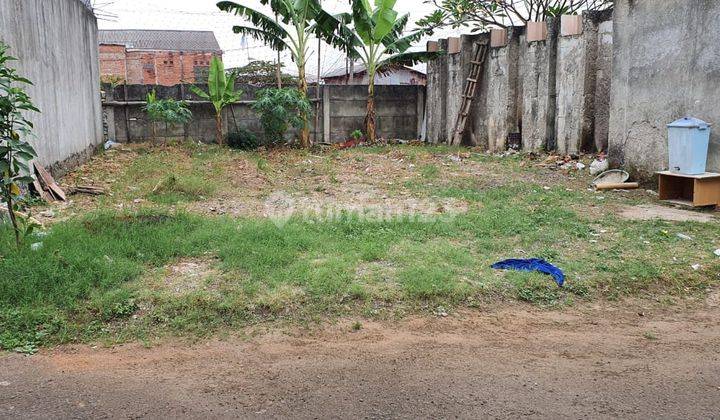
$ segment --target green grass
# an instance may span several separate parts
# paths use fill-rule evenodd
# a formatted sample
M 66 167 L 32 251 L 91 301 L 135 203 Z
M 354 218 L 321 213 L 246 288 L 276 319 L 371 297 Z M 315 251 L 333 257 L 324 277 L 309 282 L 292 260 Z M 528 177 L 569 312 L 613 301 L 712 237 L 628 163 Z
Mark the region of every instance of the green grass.
M 391 316 L 397 313 L 476 305 L 481 302 L 520 301 L 543 307 L 556 307 L 594 299 L 621 299 L 629 296 L 665 301 L 703 292 L 719 284 L 720 259 L 711 254 L 720 232 L 718 224 L 625 221 L 608 212 L 599 215 L 586 212 L 587 204 L 597 202 L 594 193 L 557 186 L 546 190 L 540 185 L 508 177 L 504 184 L 487 188 L 469 177 L 446 178 L 436 164 L 418 165 L 417 177 L 409 181 L 408 190 L 418 197 L 454 198 L 471 203 L 468 213 L 435 219 L 399 218 L 377 222 L 350 214 L 331 220 L 293 218 L 280 228 L 266 218 L 205 217 L 170 209 L 173 203 L 193 200 L 210 190 L 208 179 L 223 179 L 222 164 L 232 158 L 232 152 L 189 148 L 190 161 L 163 169 L 159 162 L 171 163 L 173 153 L 141 154 L 120 177 L 122 186 L 137 185 L 137 192 L 155 202 L 158 207 L 134 212 L 98 211 L 55 224 L 44 237 L 31 237 L 17 250 L 8 229 L 0 227 L 0 348 L 31 352 L 44 345 L 93 340 L 123 341 L 166 334 L 201 335 L 273 319 L 310 320 L 341 315 Z M 160 270 L 187 258 L 208 258 L 215 274 L 206 280 L 207 287 L 174 294 L 156 278 Z M 490 265 L 502 258 L 543 257 L 563 268 L 569 280 L 562 289 L 542 274 L 491 270 Z M 261 156 L 249 155 L 264 171 L 280 165 Z M 324 174 L 336 171 L 326 160 L 318 162 Z M 422 162 L 421 152 L 397 149 Z M 477 158 L 496 165 L 495 158 L 479 154 Z M 676 238 L 680 232 L 694 237 L 693 242 Z M 33 252 L 30 244 L 43 241 L 43 247 Z M 511 158 L 509 173 L 519 170 Z M 689 267 L 696 262 L 703 266 L 697 272 Z M 432 152 L 447 153 L 447 147 Z M 385 153 L 387 148 L 368 152 Z

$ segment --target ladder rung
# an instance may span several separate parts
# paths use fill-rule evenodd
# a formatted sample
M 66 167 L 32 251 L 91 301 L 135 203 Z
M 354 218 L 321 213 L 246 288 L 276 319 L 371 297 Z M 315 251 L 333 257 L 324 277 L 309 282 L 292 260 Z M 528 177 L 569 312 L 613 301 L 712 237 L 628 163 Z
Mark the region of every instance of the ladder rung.
M 477 83 L 477 79 L 471 78 L 466 79 L 468 82 Z

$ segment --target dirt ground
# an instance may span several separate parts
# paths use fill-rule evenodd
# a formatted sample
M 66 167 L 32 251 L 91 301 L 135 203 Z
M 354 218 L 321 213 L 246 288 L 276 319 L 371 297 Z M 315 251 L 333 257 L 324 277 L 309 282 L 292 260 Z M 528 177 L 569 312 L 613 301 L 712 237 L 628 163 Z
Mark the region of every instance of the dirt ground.
M 83 345 L 44 350 L 36 356 L 0 355 L 0 418 L 143 418 L 176 417 L 209 418 L 516 418 L 522 416 L 541 418 L 718 418 L 720 411 L 720 296 L 716 292 L 707 302 L 691 308 L 596 305 L 559 311 L 543 311 L 522 306 L 454 314 L 447 317 L 416 317 L 397 322 L 363 322 L 361 330 L 353 331 L 351 319 L 320 328 L 263 332 L 244 339 L 235 337 L 194 343 L 168 342 L 147 349 L 136 343 L 109 349 Z

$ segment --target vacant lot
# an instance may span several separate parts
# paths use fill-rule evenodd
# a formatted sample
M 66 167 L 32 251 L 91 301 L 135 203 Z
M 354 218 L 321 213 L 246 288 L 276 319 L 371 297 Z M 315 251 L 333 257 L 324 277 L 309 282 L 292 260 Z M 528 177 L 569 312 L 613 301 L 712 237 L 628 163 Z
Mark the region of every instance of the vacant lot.
M 30 353 L 41 345 L 90 341 L 110 344 L 130 339 L 150 343 L 168 334 L 194 337 L 238 331 L 266 323 L 302 325 L 339 317 L 359 320 L 352 328 L 360 329 L 365 319 L 379 320 L 413 314 L 447 315 L 462 308 L 485 308 L 521 301 L 541 307 L 583 306 L 585 302 L 639 300 L 658 306 L 704 305 L 720 283 L 720 259 L 712 253 L 720 247 L 720 225 L 711 213 L 699 213 L 683 222 L 684 214 L 657 206 L 655 195 L 645 191 L 599 193 L 588 190 L 589 174 L 545 166 L 546 157 L 519 156 L 497 157 L 465 150 L 437 147 L 401 146 L 308 152 L 289 150 L 247 153 L 203 145 L 186 144 L 169 146 L 135 145 L 105 152 L 60 181 L 64 186 L 91 185 L 106 187 L 108 194 L 97 197 L 74 195 L 70 203 L 31 209 L 47 225 L 46 233 L 29 237 L 21 250 L 13 248 L 9 231 L 0 232 L 0 347 Z M 489 266 L 502 258 L 543 257 L 564 269 L 569 279 L 563 289 L 541 274 L 493 271 Z

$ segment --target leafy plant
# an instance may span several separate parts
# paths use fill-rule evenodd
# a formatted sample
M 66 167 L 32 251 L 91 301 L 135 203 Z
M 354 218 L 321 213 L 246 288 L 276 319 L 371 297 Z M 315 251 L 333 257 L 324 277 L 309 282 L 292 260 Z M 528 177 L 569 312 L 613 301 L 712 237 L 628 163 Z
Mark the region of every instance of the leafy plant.
M 363 133 L 361 130 L 357 129 L 351 133 L 351 137 L 356 141 L 358 141 L 363 137 Z
M 305 124 L 304 116 L 310 111 L 311 106 L 306 96 L 296 89 L 292 88 L 270 88 L 259 91 L 252 109 L 259 113 L 261 122 L 264 132 L 266 143 L 273 143 L 282 141 L 286 132 L 290 127 L 299 128 L 303 128 Z
M 192 112 L 188 109 L 187 104 L 183 101 L 176 101 L 172 99 L 158 99 L 155 90 L 147 94 L 147 103 L 144 109 L 152 123 L 159 122 L 165 123 L 166 129 L 170 126 L 185 124 L 192 119 Z M 153 137 L 156 137 L 155 126 L 156 125 L 152 124 Z
M 409 13 L 398 18 L 398 13 L 393 9 L 397 0 L 376 0 L 374 9 L 367 0 L 352 0 L 352 14 L 340 14 L 334 17 L 339 23 L 333 43 L 348 53 L 351 58 L 360 60 L 364 63 L 368 76 L 368 88 L 367 111 L 365 122 L 367 139 L 369 143 L 376 143 L 376 116 L 374 96 L 375 84 L 375 78 L 378 73 L 390 72 L 394 68 L 426 61 L 440 54 L 439 52 L 407 52 L 414 42 L 418 41 L 428 32 L 424 30 L 417 30 L 405 36 L 402 35 L 409 21 Z
M 25 91 L 19 86 L 32 84 L 29 80 L 18 75 L 16 70 L 9 67 L 9 63 L 17 60 L 7 54 L 9 47 L 0 41 L 0 192 L 7 206 L 8 214 L 13 227 L 16 243 L 19 247 L 21 240 L 21 233 L 29 234 L 34 226 L 19 220 L 16 212 L 20 210 L 18 200 L 21 184 L 33 182 L 29 166 L 29 162 L 38 155 L 26 139 L 32 135 L 33 124 L 25 115 L 30 112 L 39 112 Z
M 228 134 L 227 138 L 228 146 L 235 149 L 246 150 L 253 150 L 259 147 L 260 143 L 256 135 L 250 131 L 240 128 L 237 129 L 237 130 Z
M 243 17 L 252 23 L 254 27 L 244 26 L 234 26 L 233 31 L 237 34 L 247 35 L 264 42 L 271 48 L 278 51 L 289 50 L 298 70 L 298 89 L 303 98 L 307 98 L 308 88 L 306 76 L 306 67 L 309 43 L 313 34 L 319 35 L 324 39 L 331 38 L 333 33 L 337 30 L 338 21 L 331 15 L 322 9 L 319 0 L 258 0 L 263 5 L 269 5 L 279 20 L 270 17 L 256 10 L 232 1 L 222 1 L 217 4 L 219 9 Z M 308 118 L 312 109 L 308 108 L 302 111 L 301 145 L 306 148 L 310 146 Z
M 223 62 L 217 57 L 212 57 L 208 80 L 208 93 L 195 86 L 190 86 L 191 91 L 201 98 L 208 100 L 212 102 L 216 112 L 216 140 L 219 145 L 223 145 L 222 120 L 222 110 L 226 107 L 240 100 L 243 92 L 235 89 L 235 81 L 237 76 L 235 72 L 226 75 Z
M 417 25 L 429 31 L 442 27 L 472 27 L 474 32 L 485 30 L 488 26 L 505 27 L 525 24 L 529 21 L 541 21 L 549 17 L 558 16 L 562 14 L 574 14 L 586 10 L 603 10 L 612 6 L 613 0 L 514 0 L 425 0 L 426 3 L 435 5 L 437 9 L 430 14 L 416 22 Z
M 266 85 L 271 85 L 277 82 L 277 65 L 271 61 L 256 60 L 250 62 L 246 65 L 236 69 L 237 79 L 243 83 Z M 289 74 L 281 73 L 281 83 L 285 85 L 292 85 L 298 83 L 298 78 Z

